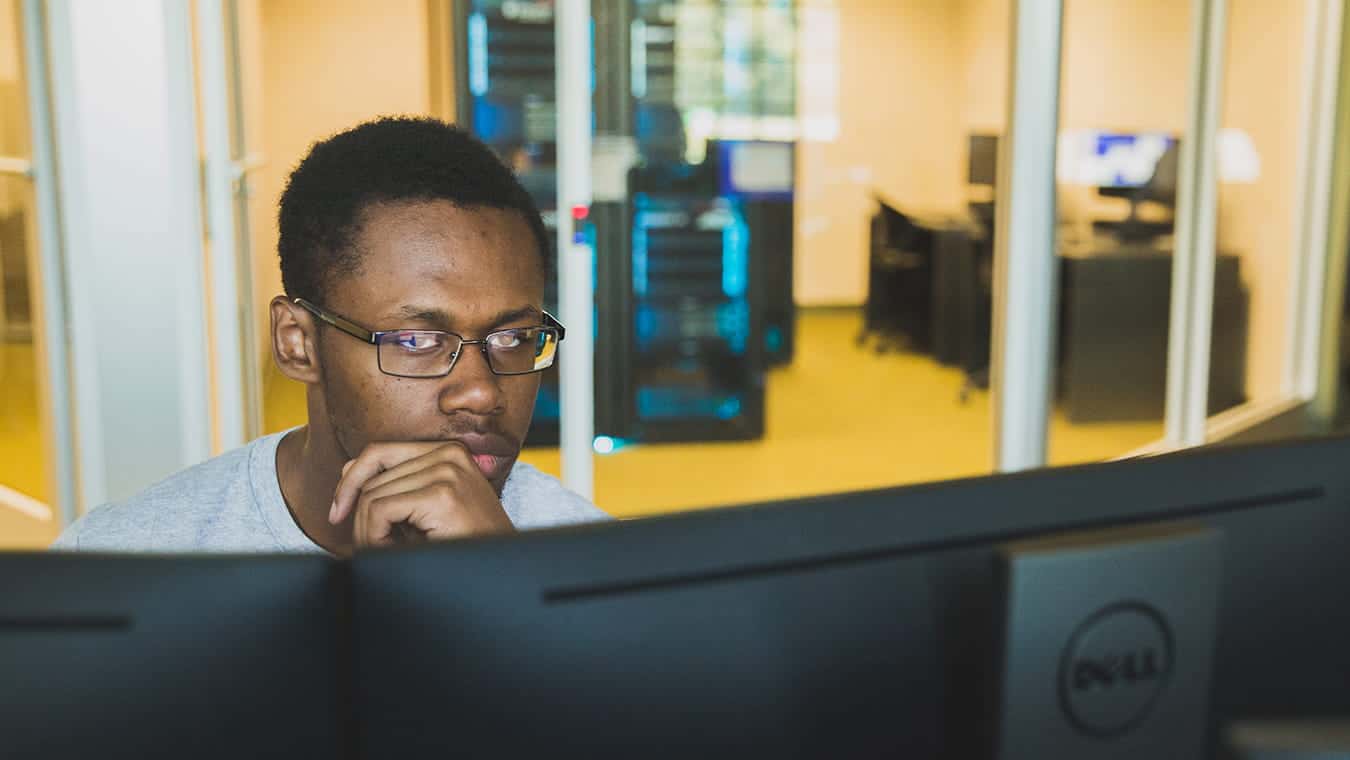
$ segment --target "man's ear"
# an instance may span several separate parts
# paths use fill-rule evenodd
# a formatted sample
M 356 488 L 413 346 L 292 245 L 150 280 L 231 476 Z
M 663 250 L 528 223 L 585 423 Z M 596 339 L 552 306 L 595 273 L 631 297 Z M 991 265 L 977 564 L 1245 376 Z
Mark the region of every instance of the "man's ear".
M 321 373 L 316 347 L 316 331 L 318 326 L 310 313 L 284 296 L 275 296 L 270 303 L 271 333 L 274 360 L 280 370 L 286 377 L 307 384 L 319 383 Z

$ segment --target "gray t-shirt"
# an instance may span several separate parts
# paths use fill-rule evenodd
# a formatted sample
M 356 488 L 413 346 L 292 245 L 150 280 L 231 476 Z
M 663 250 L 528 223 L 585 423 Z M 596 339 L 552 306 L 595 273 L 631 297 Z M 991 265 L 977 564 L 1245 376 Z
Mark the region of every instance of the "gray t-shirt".
M 67 528 L 53 545 L 52 549 L 124 552 L 325 552 L 302 532 L 291 515 L 282 496 L 276 470 L 276 451 L 286 432 L 269 435 L 176 474 L 125 501 L 96 508 Z M 564 488 L 558 480 L 525 463 L 517 462 L 508 478 L 502 496 L 502 504 L 515 527 L 522 529 L 558 526 L 610 519 L 607 515 L 584 498 Z

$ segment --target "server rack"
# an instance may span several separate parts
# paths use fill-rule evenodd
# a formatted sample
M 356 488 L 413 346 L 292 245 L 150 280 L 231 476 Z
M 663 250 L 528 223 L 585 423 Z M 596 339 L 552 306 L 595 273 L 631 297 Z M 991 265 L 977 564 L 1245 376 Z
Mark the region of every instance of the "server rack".
M 740 192 L 726 183 L 723 154 L 715 144 L 698 164 L 686 163 L 683 125 L 676 103 L 675 2 L 639 0 L 593 0 L 595 55 L 594 120 L 597 143 L 628 144 L 637 163 L 617 187 L 597 187 L 590 218 L 596 253 L 595 433 L 627 441 L 687 441 L 755 438 L 763 434 L 764 380 L 767 364 L 791 357 L 795 310 L 791 301 L 791 195 Z M 537 201 L 550 228 L 556 225 L 556 141 L 554 133 L 553 3 L 524 0 L 456 0 L 458 119 L 506 157 Z M 559 400 L 556 368 L 544 376 L 528 445 L 555 445 L 558 439 Z M 550 282 L 546 305 L 556 309 L 556 282 Z
M 547 229 L 557 237 L 557 168 L 554 19 L 552 3 L 511 0 L 456 0 L 453 28 L 455 40 L 456 120 L 493 148 L 511 166 L 541 211 Z M 563 350 L 556 365 L 543 375 L 527 446 L 557 446 L 560 434 L 559 366 L 567 359 Z M 558 313 L 557 251 L 551 247 L 547 254 L 552 275 L 546 282 L 545 309 Z M 597 421 L 606 412 L 597 405 Z M 597 344 L 597 364 L 601 353 Z

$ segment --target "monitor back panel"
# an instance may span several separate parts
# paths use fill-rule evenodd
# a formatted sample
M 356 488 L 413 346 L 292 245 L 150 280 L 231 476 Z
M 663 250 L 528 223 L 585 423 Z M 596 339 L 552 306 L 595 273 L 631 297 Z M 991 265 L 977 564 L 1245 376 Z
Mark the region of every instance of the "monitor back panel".
M 146 557 L 55 554 L 0 554 L 0 733 L 3 757 L 157 757 L 169 752 L 192 758 L 344 757 L 351 740 L 344 735 L 345 681 L 341 676 L 345 595 L 341 566 L 319 557 Z
M 999 550 L 1011 541 L 1134 525 L 1198 527 L 1220 533 L 1217 636 L 1213 650 L 1210 743 L 1232 719 L 1350 714 L 1350 611 L 1345 544 L 1350 525 L 1350 439 L 1196 451 L 1173 456 L 730 509 L 358 557 L 352 569 L 364 755 L 396 742 L 414 758 L 452 747 L 510 757 L 553 746 L 601 754 L 679 755 L 741 750 L 789 756 L 867 757 L 906 747 L 905 757 L 987 757 L 995 745 L 1003 621 Z M 920 724 L 939 724 L 936 749 Z
M 557 754 L 596 757 L 689 758 L 711 754 L 795 758 L 930 755 L 936 746 L 938 699 L 927 563 L 918 557 L 839 566 L 766 566 L 707 572 L 684 566 L 680 573 L 622 577 L 601 571 L 595 562 L 546 541 L 467 547 L 463 551 L 375 555 L 359 560 L 356 574 L 359 701 L 364 756 L 439 757 L 447 753 L 512 758 Z M 615 550 L 625 554 L 642 549 L 630 543 Z M 655 555 L 650 570 L 665 563 Z

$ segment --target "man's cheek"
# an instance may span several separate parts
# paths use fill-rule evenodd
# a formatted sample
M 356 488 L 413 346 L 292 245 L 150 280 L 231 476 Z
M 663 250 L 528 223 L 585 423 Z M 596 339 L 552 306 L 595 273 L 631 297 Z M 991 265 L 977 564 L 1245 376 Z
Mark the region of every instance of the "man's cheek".
M 361 416 L 364 428 L 374 440 L 408 440 L 426 436 L 426 431 L 437 430 L 440 426 L 436 418 L 440 416 L 436 397 L 423 388 L 396 386 L 384 389 L 369 400 Z
M 341 434 L 344 448 L 353 453 L 358 452 L 371 442 L 397 439 L 397 430 L 391 426 L 399 420 L 399 415 L 389 408 L 390 403 L 397 395 L 389 392 L 377 378 L 356 377 L 343 379 L 336 387 L 336 404 L 333 410 Z

